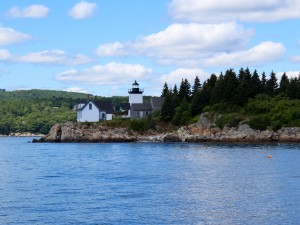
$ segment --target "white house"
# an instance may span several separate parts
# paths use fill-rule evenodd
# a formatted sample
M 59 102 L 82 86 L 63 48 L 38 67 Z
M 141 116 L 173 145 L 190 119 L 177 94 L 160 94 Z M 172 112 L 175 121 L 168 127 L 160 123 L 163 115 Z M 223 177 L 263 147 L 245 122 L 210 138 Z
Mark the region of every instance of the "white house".
M 108 102 L 98 101 L 89 100 L 87 103 L 83 104 L 78 104 L 77 115 L 77 122 L 96 122 L 102 120 L 112 120 L 113 108 L 112 103 Z

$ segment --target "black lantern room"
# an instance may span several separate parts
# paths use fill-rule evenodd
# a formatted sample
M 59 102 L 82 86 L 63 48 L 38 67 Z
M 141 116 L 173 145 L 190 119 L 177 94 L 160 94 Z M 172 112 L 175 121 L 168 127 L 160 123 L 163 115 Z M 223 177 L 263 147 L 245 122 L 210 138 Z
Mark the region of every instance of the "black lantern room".
M 143 90 L 139 88 L 139 85 L 136 80 L 135 81 L 132 85 L 132 89 L 128 89 L 130 90 L 128 91 L 130 94 L 135 93 L 143 93 Z

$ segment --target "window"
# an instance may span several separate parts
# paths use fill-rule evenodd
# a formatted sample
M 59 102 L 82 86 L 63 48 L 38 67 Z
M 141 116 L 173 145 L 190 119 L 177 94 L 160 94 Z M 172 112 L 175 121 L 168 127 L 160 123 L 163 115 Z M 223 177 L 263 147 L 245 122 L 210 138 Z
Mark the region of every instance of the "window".
M 89 106 L 89 110 L 92 110 L 92 104 L 90 102 Z

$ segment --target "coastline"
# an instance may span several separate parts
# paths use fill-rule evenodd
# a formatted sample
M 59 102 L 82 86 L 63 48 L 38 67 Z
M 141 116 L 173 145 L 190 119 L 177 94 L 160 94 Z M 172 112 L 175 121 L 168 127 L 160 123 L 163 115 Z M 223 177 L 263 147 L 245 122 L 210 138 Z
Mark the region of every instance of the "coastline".
M 225 127 L 222 129 L 215 127 L 211 128 L 201 123 L 197 123 L 187 126 L 180 127 L 178 130 L 171 132 L 159 132 L 151 131 L 142 133 L 124 128 L 114 128 L 99 124 L 88 124 L 67 122 L 63 124 L 57 124 L 53 126 L 48 134 L 38 139 L 34 139 L 33 142 L 58 142 L 69 143 L 67 142 L 84 143 L 129 142 L 171 142 L 206 143 L 300 143 L 300 127 L 288 127 L 282 128 L 277 131 L 267 130 L 263 131 L 255 130 L 245 124 L 238 127 Z
M 24 133 L 12 133 L 8 135 L 2 135 L 1 133 L 0 137 L 44 137 L 45 135 L 41 134 L 37 134 L 26 132 Z

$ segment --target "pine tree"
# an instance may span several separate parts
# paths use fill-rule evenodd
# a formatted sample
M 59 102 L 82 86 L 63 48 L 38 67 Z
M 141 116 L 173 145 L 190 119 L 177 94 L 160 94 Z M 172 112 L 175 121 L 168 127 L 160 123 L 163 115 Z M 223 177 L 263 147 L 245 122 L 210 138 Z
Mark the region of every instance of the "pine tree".
M 171 120 L 174 114 L 174 106 L 173 95 L 171 93 L 167 93 L 165 97 L 165 99 L 161 109 L 161 119 L 167 122 Z
M 167 84 L 165 81 L 165 84 L 164 84 L 162 92 L 161 97 L 166 97 L 169 92 L 169 89 Z
M 272 71 L 270 75 L 270 78 L 267 80 L 265 88 L 265 93 L 270 96 L 274 97 L 276 93 L 277 94 L 278 87 L 277 80 L 275 73 Z
M 223 95 L 225 90 L 225 86 L 224 77 L 223 73 L 221 72 L 220 76 L 218 77 L 213 89 L 211 93 L 211 98 L 210 102 L 213 104 L 215 104 L 224 101 L 224 95 Z
M 261 84 L 261 93 L 265 93 L 267 79 L 266 78 L 265 72 L 262 73 Z
M 194 84 L 192 88 L 192 92 L 191 95 L 192 93 L 192 98 L 198 93 L 196 92 L 200 92 L 201 88 L 201 84 L 199 79 L 197 75 L 194 81 Z
M 249 98 L 253 98 L 260 93 L 261 93 L 262 88 L 261 85 L 262 85 L 258 75 L 257 70 L 254 70 L 253 74 L 251 78 L 250 85 L 250 89 Z
M 223 88 L 223 97 L 222 97 L 225 102 L 232 102 L 238 86 L 238 80 L 235 73 L 233 69 L 230 69 L 226 71 L 224 78 L 224 84 L 225 86 Z
M 185 98 L 189 103 L 191 95 L 191 91 L 190 88 L 191 90 L 190 84 L 187 79 L 182 79 L 181 84 L 179 90 L 179 100 L 181 101 Z
M 287 77 L 286 73 L 283 73 L 283 74 L 280 81 L 279 90 L 280 93 L 286 93 L 289 83 L 290 82 L 288 77 Z

